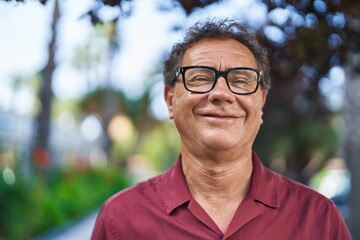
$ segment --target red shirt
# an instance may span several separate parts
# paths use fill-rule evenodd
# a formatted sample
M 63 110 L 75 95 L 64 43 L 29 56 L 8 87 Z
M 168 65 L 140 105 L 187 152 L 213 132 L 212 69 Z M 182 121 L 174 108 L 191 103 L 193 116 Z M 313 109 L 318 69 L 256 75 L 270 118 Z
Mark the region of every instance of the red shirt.
M 294 240 L 299 239 L 304 240 L 313 239 L 320 240 L 324 239 L 343 240 L 352 239 L 339 212 L 332 201 L 307 187 L 273 172 L 265 167 L 254 153 L 253 155 L 253 170 L 249 192 L 238 208 L 225 234 L 223 234 L 217 226 L 190 194 L 182 169 L 181 155 L 173 167 L 163 174 L 120 192 L 108 199 L 102 208 L 96 222 L 91 239 L 95 240 L 110 239 L 125 240 L 154 239 L 207 239 L 211 240 L 220 239 L 273 240 L 289 239 Z

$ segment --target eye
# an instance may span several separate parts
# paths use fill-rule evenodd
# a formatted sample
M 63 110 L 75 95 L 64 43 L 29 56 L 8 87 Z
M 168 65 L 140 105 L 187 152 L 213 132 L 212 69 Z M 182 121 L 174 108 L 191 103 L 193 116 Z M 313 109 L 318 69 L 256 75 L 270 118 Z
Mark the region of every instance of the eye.
M 196 68 L 192 69 L 188 69 L 186 73 L 185 78 L 186 82 L 193 84 L 204 84 L 215 81 L 214 80 L 214 73 L 206 69 L 199 69 Z
M 242 77 L 238 77 L 240 78 L 235 78 L 231 79 L 230 83 L 232 84 L 239 85 L 250 84 L 250 79 L 249 79 Z
M 257 76 L 255 72 L 247 70 L 237 70 L 230 72 L 228 77 L 231 84 L 238 85 L 246 85 L 251 84 L 249 85 L 256 83 Z
M 240 75 L 231 75 L 230 79 L 229 77 L 229 82 L 230 84 L 235 86 L 248 85 L 252 84 L 252 80 L 246 76 L 242 74 L 243 75 L 238 74 Z
M 212 82 L 213 80 L 214 79 L 208 76 L 202 75 L 197 75 L 199 76 L 194 76 L 194 79 L 193 77 L 192 81 L 201 82 L 207 82 L 211 81 Z

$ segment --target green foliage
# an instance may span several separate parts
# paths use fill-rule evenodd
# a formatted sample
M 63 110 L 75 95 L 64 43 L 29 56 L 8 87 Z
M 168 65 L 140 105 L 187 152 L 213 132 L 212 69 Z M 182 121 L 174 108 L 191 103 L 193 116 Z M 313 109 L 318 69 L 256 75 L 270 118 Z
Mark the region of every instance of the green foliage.
M 267 124 L 266 121 L 259 133 L 254 145 L 255 151 L 259 153 L 262 159 L 266 164 L 271 165 L 271 163 L 274 159 L 281 158 L 286 160 L 286 168 L 284 174 L 288 175 L 300 181 L 307 182 L 309 176 L 301 175 L 304 174 L 304 169 L 314 157 L 319 158 L 318 167 L 319 167 L 328 159 L 337 155 L 341 144 L 340 122 L 339 116 L 331 118 L 317 119 L 312 121 L 294 122 L 289 122 L 285 124 Z M 290 170 L 292 169 L 299 169 L 300 175 L 291 175 Z
M 179 147 L 180 145 L 178 134 L 174 125 L 170 122 L 164 122 L 159 124 L 141 141 L 139 148 L 139 152 L 143 154 L 148 158 L 155 169 L 159 171 L 163 171 L 168 169 L 175 161 L 180 151 Z
M 49 172 L 46 178 L 35 176 L 32 178 L 25 178 L 18 172 L 15 185 L 8 185 L 0 178 L 0 239 L 25 239 L 36 236 L 56 227 L 66 224 L 69 221 L 81 217 L 100 206 L 106 198 L 123 188 L 129 185 L 128 179 L 122 170 L 115 166 L 110 166 L 103 169 L 62 169 L 64 170 L 54 169 Z

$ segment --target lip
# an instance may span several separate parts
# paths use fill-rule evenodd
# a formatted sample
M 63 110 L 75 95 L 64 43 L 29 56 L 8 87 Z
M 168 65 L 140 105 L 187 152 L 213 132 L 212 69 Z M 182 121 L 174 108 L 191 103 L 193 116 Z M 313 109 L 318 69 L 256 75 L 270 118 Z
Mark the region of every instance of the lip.
M 213 111 L 215 112 L 209 111 L 210 112 L 203 111 L 205 112 L 199 112 L 198 114 L 205 117 L 223 118 L 236 118 L 239 117 L 235 114 L 227 112 L 217 112 Z
M 218 121 L 222 122 L 227 121 L 232 121 L 238 118 L 236 115 L 225 113 L 201 113 L 203 114 L 199 114 L 199 116 L 209 121 L 214 121 L 218 122 Z
M 204 114 L 200 116 L 211 118 L 227 119 L 232 119 L 236 118 L 235 116 L 231 115 L 226 115 L 210 114 Z

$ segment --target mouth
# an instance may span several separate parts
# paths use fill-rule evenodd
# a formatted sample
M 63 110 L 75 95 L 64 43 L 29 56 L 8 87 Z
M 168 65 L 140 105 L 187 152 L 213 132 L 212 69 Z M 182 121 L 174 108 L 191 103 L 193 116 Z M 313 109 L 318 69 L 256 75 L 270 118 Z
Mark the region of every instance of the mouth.
M 223 119 L 231 118 L 235 118 L 234 116 L 230 115 L 224 115 L 210 114 L 203 114 L 205 115 L 201 115 L 205 117 L 216 118 L 225 118 Z
M 236 118 L 237 116 L 237 114 L 229 112 L 223 111 L 198 111 L 199 115 L 207 116 L 209 117 L 226 118 Z
M 234 115 L 228 114 L 210 113 L 205 113 L 207 114 L 199 114 L 203 117 L 208 119 L 225 120 L 232 120 L 238 118 Z
M 223 123 L 227 122 L 227 124 L 229 124 L 237 120 L 243 116 L 243 113 L 239 111 L 233 111 L 229 109 L 228 110 L 222 109 L 208 109 L 202 108 L 204 109 L 197 109 L 194 113 L 200 118 L 206 121 L 212 122 L 215 123 Z

